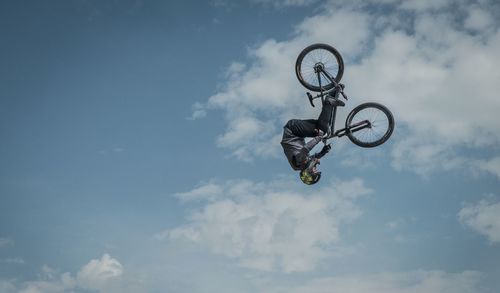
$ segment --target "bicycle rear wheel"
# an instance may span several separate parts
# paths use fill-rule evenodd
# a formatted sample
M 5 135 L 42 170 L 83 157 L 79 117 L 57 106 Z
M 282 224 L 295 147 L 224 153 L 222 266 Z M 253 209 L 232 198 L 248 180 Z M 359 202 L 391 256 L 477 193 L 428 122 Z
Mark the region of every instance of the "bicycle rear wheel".
M 319 44 L 314 44 L 307 47 L 300 53 L 297 59 L 295 68 L 297 77 L 300 83 L 309 90 L 318 92 L 321 91 L 320 85 L 318 79 L 316 68 L 321 67 L 330 74 L 337 83 L 339 83 L 342 77 L 344 69 L 343 59 L 338 51 L 330 45 L 318 43 Z M 325 91 L 333 88 L 334 84 L 324 74 L 320 74 L 321 86 Z
M 362 147 L 369 148 L 380 145 L 387 141 L 392 134 L 395 125 L 392 113 L 383 105 L 376 103 L 366 103 L 359 105 L 350 112 L 346 120 L 346 133 L 350 140 L 355 144 Z

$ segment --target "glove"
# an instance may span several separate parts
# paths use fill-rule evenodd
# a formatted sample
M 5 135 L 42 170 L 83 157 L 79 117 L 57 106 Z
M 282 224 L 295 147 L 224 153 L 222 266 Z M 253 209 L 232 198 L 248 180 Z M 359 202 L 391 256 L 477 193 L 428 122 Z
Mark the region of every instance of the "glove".
M 320 152 L 323 154 L 324 154 L 328 153 L 331 149 L 331 144 L 327 144 L 326 146 L 325 144 Z
M 319 157 L 322 157 L 328 153 L 331 149 L 331 145 L 329 144 L 325 145 L 324 145 L 322 149 L 319 153 L 319 155 L 318 153 Z
M 329 152 L 331 148 L 331 144 L 327 144 L 329 145 L 325 145 L 320 152 L 316 153 L 313 157 L 318 159 L 322 157 L 327 153 Z

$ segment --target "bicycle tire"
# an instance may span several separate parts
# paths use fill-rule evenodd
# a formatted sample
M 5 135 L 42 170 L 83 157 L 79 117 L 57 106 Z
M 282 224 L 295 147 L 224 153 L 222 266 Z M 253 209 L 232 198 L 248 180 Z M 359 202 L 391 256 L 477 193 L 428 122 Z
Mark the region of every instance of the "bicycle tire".
M 341 54 L 333 47 L 327 44 L 317 43 L 318 44 L 313 44 L 303 49 L 297 58 L 295 68 L 297 77 L 300 83 L 309 90 L 317 92 L 321 91 L 316 74 L 314 71 L 314 66 L 319 63 L 325 64 L 325 69 L 331 74 L 337 83 L 339 83 L 343 75 L 344 69 L 344 63 Z M 333 88 L 334 84 L 323 76 L 321 79 L 322 90 L 328 90 Z
M 346 120 L 346 134 L 351 141 L 358 146 L 368 148 L 375 147 L 382 144 L 388 140 L 392 134 L 395 126 L 394 117 L 388 108 L 381 104 L 370 102 L 368 103 L 360 104 L 350 112 Z M 351 131 L 351 127 L 366 120 L 370 121 L 370 127 L 355 131 L 356 132 Z M 375 130 L 377 127 L 383 131 L 379 131 Z M 375 139 L 369 139 L 370 135 Z

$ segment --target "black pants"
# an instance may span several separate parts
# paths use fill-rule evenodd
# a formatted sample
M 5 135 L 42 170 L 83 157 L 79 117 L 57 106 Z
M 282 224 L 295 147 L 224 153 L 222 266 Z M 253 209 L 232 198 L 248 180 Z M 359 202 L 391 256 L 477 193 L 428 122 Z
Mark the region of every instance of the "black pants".
M 299 137 L 315 137 L 319 134 L 314 129 L 320 129 L 325 133 L 329 132 L 329 125 L 333 111 L 334 107 L 328 103 L 324 103 L 320 114 L 317 120 L 313 119 L 302 120 L 296 119 L 289 120 L 285 126 L 291 130 L 293 134 Z

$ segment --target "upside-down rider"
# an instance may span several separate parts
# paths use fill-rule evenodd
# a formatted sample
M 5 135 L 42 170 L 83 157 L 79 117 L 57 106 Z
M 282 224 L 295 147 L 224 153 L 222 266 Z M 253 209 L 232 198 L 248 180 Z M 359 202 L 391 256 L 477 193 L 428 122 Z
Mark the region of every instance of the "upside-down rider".
M 321 172 L 317 170 L 317 166 L 324 155 L 329 152 L 331 148 L 331 144 L 326 144 L 326 140 L 331 134 L 330 123 L 333 112 L 334 106 L 344 106 L 345 103 L 335 98 L 335 94 L 331 93 L 323 99 L 321 112 L 317 120 L 313 119 L 302 120 L 296 119 L 289 120 L 284 127 L 283 136 L 281 143 L 289 163 L 294 170 L 300 171 L 300 178 L 304 184 L 311 185 L 317 183 L 321 177 Z M 321 151 L 312 155 L 309 154 L 312 149 L 322 140 L 325 144 Z M 306 143 L 304 139 L 309 137 L 313 138 Z

